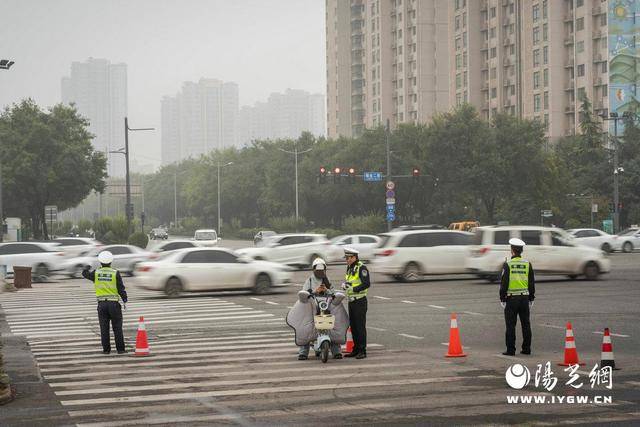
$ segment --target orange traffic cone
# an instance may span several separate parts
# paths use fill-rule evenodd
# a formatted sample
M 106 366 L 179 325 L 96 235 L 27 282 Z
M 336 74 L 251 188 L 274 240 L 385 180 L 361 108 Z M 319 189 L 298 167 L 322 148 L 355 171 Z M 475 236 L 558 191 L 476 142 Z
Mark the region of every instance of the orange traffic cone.
M 150 352 L 148 344 L 146 329 L 143 316 L 140 316 L 138 329 L 137 333 L 135 353 L 135 356 L 149 356 Z
M 450 333 L 448 353 L 444 356 L 449 357 L 466 357 L 466 354 L 463 353 L 457 322 L 457 318 L 455 313 L 452 313 L 451 317 L 450 326 Z
M 349 327 L 347 331 L 347 339 L 344 348 L 344 352 L 347 353 L 352 353 L 354 348 L 354 344 L 352 334 L 351 327 Z
M 574 337 L 571 323 L 567 321 L 566 330 L 565 348 L 564 355 L 564 363 L 560 363 L 559 366 L 580 365 L 585 365 L 579 361 L 579 360 Z
M 608 366 L 615 370 L 619 369 L 615 367 L 615 363 L 610 334 L 609 328 L 605 328 L 603 337 L 601 358 L 600 367 L 606 367 Z

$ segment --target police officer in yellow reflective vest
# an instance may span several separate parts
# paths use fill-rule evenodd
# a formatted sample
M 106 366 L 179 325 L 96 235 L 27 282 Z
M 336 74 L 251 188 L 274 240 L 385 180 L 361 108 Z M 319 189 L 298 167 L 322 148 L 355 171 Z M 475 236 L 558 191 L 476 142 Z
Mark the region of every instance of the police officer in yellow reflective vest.
M 113 329 L 117 352 L 119 354 L 126 353 L 123 332 L 123 317 L 119 300 L 126 304 L 127 300 L 127 295 L 120 272 L 110 267 L 114 257 L 110 251 L 101 251 L 98 256 L 101 267 L 93 271 L 89 271 L 89 265 L 82 272 L 83 277 L 94 282 L 96 296 L 98 303 L 97 309 L 101 334 L 101 341 L 104 354 L 109 354 L 111 350 L 109 327 L 111 323 Z
M 370 286 L 370 276 L 367 267 L 358 259 L 359 251 L 346 247 L 344 249 L 347 266 L 345 281 L 341 288 L 346 291 L 349 301 L 348 308 L 350 323 L 354 344 L 353 352 L 345 355 L 344 357 L 354 357 L 358 359 L 366 358 L 366 345 L 367 333 L 366 328 L 367 298 L 367 293 Z
M 516 326 L 518 315 L 521 323 L 523 338 L 521 353 L 527 355 L 531 354 L 531 343 L 532 337 L 530 321 L 530 313 L 535 297 L 535 282 L 534 271 L 531 263 L 522 258 L 522 254 L 525 244 L 521 239 L 513 238 L 508 241 L 511 247 L 511 259 L 504 263 L 501 278 L 500 299 L 504 312 L 506 327 L 506 351 L 503 355 L 514 356 L 516 348 Z

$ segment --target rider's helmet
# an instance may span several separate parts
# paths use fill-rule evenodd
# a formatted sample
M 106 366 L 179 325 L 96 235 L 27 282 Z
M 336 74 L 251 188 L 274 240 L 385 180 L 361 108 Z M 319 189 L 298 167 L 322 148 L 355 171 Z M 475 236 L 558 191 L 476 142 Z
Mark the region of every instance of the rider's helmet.
M 315 270 L 326 270 L 327 268 L 327 266 L 324 260 L 320 258 L 316 258 L 313 262 L 312 265 L 312 269 Z

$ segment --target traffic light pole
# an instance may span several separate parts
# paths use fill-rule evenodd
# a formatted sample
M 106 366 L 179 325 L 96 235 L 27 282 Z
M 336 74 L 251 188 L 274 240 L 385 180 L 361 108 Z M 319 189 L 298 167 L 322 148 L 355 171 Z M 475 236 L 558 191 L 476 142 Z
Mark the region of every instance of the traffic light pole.
M 620 231 L 619 212 L 619 173 L 618 140 L 618 122 L 617 117 L 614 121 L 614 176 L 614 226 L 613 228 L 614 234 Z
M 130 178 L 129 153 L 128 133 L 129 129 L 128 124 L 128 118 L 126 117 L 124 118 L 125 132 L 125 149 L 124 156 L 125 154 L 126 172 L 126 206 L 125 210 L 127 223 L 127 229 L 128 235 L 132 235 L 132 222 L 131 201 Z
M 390 131 L 390 124 L 389 119 L 387 119 L 385 131 L 386 154 L 387 160 L 387 169 L 386 167 L 387 175 L 387 182 L 392 178 L 391 172 L 390 141 L 389 135 Z M 392 222 L 387 218 L 387 231 L 390 231 L 392 228 Z

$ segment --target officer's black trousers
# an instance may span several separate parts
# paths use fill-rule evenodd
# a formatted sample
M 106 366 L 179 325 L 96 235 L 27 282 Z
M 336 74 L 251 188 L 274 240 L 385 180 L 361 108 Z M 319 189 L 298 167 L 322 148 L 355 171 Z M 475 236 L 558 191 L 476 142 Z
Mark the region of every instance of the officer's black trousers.
M 125 351 L 125 346 L 123 332 L 123 318 L 120 303 L 115 301 L 99 301 L 97 309 L 98 313 L 103 351 L 108 352 L 111 350 L 110 339 L 110 334 L 109 327 L 111 323 L 113 329 L 116 346 L 117 351 Z
M 530 322 L 529 295 L 518 295 L 507 297 L 506 306 L 504 310 L 506 329 L 506 342 L 507 352 L 511 353 L 515 353 L 516 347 L 516 331 L 515 331 L 518 315 L 521 323 L 523 337 L 522 350 L 530 353 L 532 336 Z
M 366 296 L 364 297 L 348 303 L 348 308 L 350 323 L 354 344 L 354 353 L 366 353 L 366 342 L 367 338 L 366 325 L 366 316 L 368 304 Z

